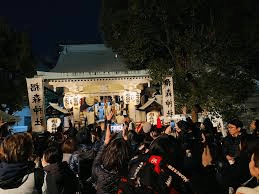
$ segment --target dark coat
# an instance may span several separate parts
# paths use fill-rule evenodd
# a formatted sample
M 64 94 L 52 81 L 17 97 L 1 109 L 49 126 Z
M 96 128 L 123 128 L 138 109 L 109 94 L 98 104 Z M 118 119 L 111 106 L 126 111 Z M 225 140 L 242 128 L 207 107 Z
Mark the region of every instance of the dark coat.
M 172 165 L 166 162 L 161 156 L 146 154 L 143 154 L 136 156 L 130 161 L 129 165 L 129 169 L 128 184 L 124 193 L 136 194 L 139 193 L 153 194 L 157 193 L 164 194 L 175 193 L 188 194 L 192 194 L 191 181 L 178 169 L 177 169 Z
M 94 161 L 92 169 L 92 176 L 93 180 L 96 184 L 96 186 L 97 194 L 113 194 L 118 193 L 119 187 L 118 189 L 118 185 L 122 177 L 127 175 L 127 169 L 122 169 L 118 171 L 116 170 L 108 170 L 104 168 L 100 160 L 103 149 L 103 147 L 101 147 L 99 152 L 98 152 L 97 156 Z
M 47 193 L 50 194 L 71 194 L 76 193 L 78 186 L 76 177 L 72 171 L 71 171 L 66 162 L 62 162 L 64 163 L 57 163 L 51 164 L 43 168 L 46 173 L 45 181 Z
M 0 193 L 38 193 L 38 191 L 36 188 L 35 176 L 34 174 L 35 170 L 34 166 L 35 166 L 34 162 L 15 163 L 11 163 L 1 162 L 0 165 Z
M 191 181 L 193 190 L 197 193 L 200 194 L 228 194 L 228 186 L 227 188 L 222 178 L 222 174 L 220 173 L 215 165 L 209 165 L 211 166 L 203 167 L 202 166 L 195 168 L 192 172 L 192 176 Z
M 235 158 L 238 158 L 240 156 L 241 146 L 241 135 L 237 136 L 238 137 L 233 137 L 229 135 L 223 139 L 223 152 L 225 156 L 229 155 Z
M 83 165 L 87 165 L 88 170 L 89 168 L 89 173 L 85 172 L 83 172 L 84 177 L 88 178 L 89 177 L 91 176 L 91 170 L 94 158 L 96 157 L 96 153 L 97 153 L 96 149 L 91 145 L 80 144 L 79 149 L 72 154 L 70 158 L 69 165 L 70 168 L 74 173 L 79 175 L 80 176 L 82 170 L 80 170 L 81 167 L 84 168 L 83 166 L 80 166 L 82 162 Z

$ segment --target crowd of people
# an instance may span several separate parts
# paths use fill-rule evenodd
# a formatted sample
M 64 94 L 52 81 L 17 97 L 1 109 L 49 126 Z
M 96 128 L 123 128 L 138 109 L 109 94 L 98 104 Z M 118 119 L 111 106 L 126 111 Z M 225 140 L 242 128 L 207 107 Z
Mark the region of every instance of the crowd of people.
M 0 193 L 24 194 L 37 193 L 56 194 L 75 193 L 90 194 L 88 193 L 107 194 L 119 193 L 124 194 L 220 194 L 250 194 L 259 193 L 259 120 L 255 120 L 252 125 L 253 133 L 247 133 L 239 119 L 235 118 L 228 121 L 228 135 L 225 137 L 213 127 L 212 122 L 207 118 L 201 123 L 193 123 L 191 119 L 181 120 L 173 125 L 163 126 L 154 126 L 146 122 L 132 128 L 126 117 L 121 131 L 113 132 L 110 129 L 113 113 L 107 116 L 103 125 L 89 125 L 79 130 L 72 128 L 64 132 L 60 131 L 52 134 L 47 132 L 37 133 L 18 133 L 7 136 L 2 140 L 0 147 Z

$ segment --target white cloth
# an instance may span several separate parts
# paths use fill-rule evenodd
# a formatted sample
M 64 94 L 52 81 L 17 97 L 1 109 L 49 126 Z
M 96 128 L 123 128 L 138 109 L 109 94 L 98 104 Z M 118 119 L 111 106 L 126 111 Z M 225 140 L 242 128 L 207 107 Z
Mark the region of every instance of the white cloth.
M 239 193 L 237 192 L 244 194 L 259 194 L 259 186 L 258 186 L 254 188 L 244 187 L 240 187 L 238 188 L 236 193 Z
M 24 176 L 24 180 L 26 180 L 20 187 L 12 189 L 9 189 L 5 190 L 0 188 L 0 193 L 3 194 L 36 194 L 38 193 L 35 187 L 34 173 L 31 173 L 31 174 Z

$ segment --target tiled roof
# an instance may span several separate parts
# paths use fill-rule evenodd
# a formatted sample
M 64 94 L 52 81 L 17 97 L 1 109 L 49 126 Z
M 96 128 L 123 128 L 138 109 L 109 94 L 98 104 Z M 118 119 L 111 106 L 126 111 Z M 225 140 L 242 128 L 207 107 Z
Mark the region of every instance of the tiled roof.
M 56 67 L 51 70 L 51 72 L 65 72 L 63 73 L 72 72 L 107 72 L 126 71 L 130 70 L 126 66 L 120 59 L 117 54 L 113 52 L 111 48 L 107 48 L 102 44 L 88 44 L 86 45 L 64 45 L 58 61 Z

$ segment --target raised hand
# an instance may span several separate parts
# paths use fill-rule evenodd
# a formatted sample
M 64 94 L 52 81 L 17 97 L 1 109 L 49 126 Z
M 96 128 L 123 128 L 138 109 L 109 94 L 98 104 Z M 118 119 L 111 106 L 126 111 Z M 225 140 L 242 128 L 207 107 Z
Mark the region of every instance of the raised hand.
M 112 113 L 114 112 L 110 112 L 109 115 L 108 114 L 106 118 L 109 122 L 111 120 L 114 114 Z

